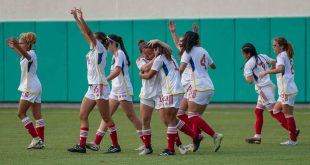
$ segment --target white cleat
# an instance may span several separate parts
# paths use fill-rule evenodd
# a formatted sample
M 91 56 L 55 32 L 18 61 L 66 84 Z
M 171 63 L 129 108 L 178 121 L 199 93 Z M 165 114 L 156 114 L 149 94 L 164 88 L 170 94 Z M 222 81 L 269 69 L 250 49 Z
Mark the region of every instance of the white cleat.
M 223 135 L 218 133 L 217 132 L 214 138 L 213 137 L 214 147 L 214 152 L 216 152 L 220 149 L 221 145 L 221 142 L 223 138 Z
M 189 148 L 185 147 L 187 146 L 179 145 L 178 148 L 181 154 L 186 154 L 189 150 L 190 152 Z
M 152 154 L 153 152 L 152 148 L 144 148 L 139 154 L 140 156 L 145 155 Z
M 28 145 L 27 149 L 40 149 L 44 148 L 44 142 L 38 137 L 34 138 L 33 138 L 31 143 Z
M 142 144 L 137 148 L 134 150 L 138 151 L 143 151 L 145 147 L 144 144 Z
M 296 146 L 297 145 L 297 141 L 288 140 L 286 141 L 285 141 L 281 143 L 280 144 L 280 145 L 287 146 Z
M 94 151 L 99 151 L 100 147 L 100 145 L 98 145 L 93 142 L 87 142 L 86 144 L 86 148 L 91 150 Z

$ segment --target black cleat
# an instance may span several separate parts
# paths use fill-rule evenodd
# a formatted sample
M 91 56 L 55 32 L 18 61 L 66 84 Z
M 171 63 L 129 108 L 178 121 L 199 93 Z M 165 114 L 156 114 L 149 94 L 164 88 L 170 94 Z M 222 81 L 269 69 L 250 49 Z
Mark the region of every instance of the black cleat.
M 175 152 L 173 151 L 171 151 L 167 149 L 166 149 L 161 153 L 160 152 L 159 156 L 170 156 L 175 155 Z
M 253 137 L 245 139 L 246 142 L 250 144 L 261 144 L 261 138 L 258 138 Z
M 104 153 L 117 153 L 121 152 L 121 150 L 120 146 L 110 146 L 109 149 Z
M 67 149 L 67 151 L 72 152 L 85 153 L 86 153 L 86 148 L 84 148 L 77 144 L 78 145 L 76 145 L 71 148 Z
M 295 133 L 296 135 L 296 139 L 297 139 L 300 133 L 300 129 L 297 128 Z
M 193 152 L 195 152 L 199 149 L 200 145 L 200 143 L 203 138 L 199 133 L 198 135 L 196 135 L 195 139 L 193 141 L 194 149 L 193 147 Z

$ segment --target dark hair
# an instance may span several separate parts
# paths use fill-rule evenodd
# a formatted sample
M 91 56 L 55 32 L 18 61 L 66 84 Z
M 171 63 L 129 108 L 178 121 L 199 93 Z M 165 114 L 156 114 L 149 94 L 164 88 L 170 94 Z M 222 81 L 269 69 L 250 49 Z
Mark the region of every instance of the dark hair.
M 140 53 L 142 53 L 142 49 L 146 47 L 146 42 L 142 39 L 138 41 L 138 46 Z
M 250 54 L 250 58 L 248 58 L 248 60 L 252 57 L 254 56 L 255 58 L 255 67 L 253 69 L 257 67 L 257 64 L 258 60 L 262 61 L 261 57 L 264 58 L 265 61 L 268 61 L 263 57 L 258 55 L 258 54 L 254 45 L 250 43 L 245 43 L 242 47 L 242 51 L 245 53 Z M 245 64 L 246 64 L 246 61 L 245 63 L 240 69 L 241 70 L 243 69 Z
M 291 43 L 290 43 L 283 37 L 278 37 L 273 40 L 278 43 L 280 47 L 281 45 L 285 51 L 287 51 L 289 58 L 293 58 L 294 52 L 293 48 Z
M 129 67 L 130 65 L 130 60 L 128 54 L 126 50 L 123 42 L 122 37 L 118 36 L 114 34 L 112 34 L 108 36 L 111 40 L 115 41 L 117 44 L 116 46 L 118 47 L 118 43 L 120 45 L 120 49 L 125 53 L 128 64 Z
M 96 32 L 95 34 L 95 38 L 100 41 L 101 41 L 101 42 L 106 49 L 108 46 L 108 42 L 109 44 L 106 34 L 103 32 Z
M 200 40 L 198 33 L 190 31 L 186 32 L 183 39 L 182 40 L 182 45 L 181 43 L 182 48 L 179 54 L 177 55 L 181 55 L 185 52 L 189 53 L 193 47 L 199 44 L 199 40 Z

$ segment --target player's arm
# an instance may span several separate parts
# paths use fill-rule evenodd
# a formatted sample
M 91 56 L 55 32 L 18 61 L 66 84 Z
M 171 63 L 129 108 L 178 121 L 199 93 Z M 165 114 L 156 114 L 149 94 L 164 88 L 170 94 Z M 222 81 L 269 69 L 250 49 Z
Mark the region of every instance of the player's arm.
M 178 46 L 179 40 L 179 39 L 176 34 L 176 25 L 173 21 L 169 21 L 168 27 L 170 31 L 171 35 L 175 45 L 180 52 L 181 50 L 181 49 L 179 45 Z
M 71 10 L 71 13 L 74 17 L 81 32 L 88 43 L 90 45 L 93 47 L 97 46 L 96 45 L 96 40 L 92 32 L 86 23 L 83 17 L 83 14 L 81 9 L 77 9 L 75 8 Z
M 282 73 L 284 69 L 284 66 L 282 65 L 278 65 L 276 68 L 264 71 L 259 74 L 259 77 L 262 78 L 266 75 L 269 74 L 273 74 Z
M 183 73 L 187 66 L 187 63 L 183 62 L 181 62 L 179 70 L 181 74 Z
M 107 81 L 110 81 L 117 77 L 119 74 L 120 76 L 121 71 L 121 67 L 120 66 L 116 66 L 111 72 L 109 76 L 107 76 Z
M 198 25 L 199 24 L 195 23 L 193 25 L 193 32 L 198 33 L 199 29 Z
M 29 62 L 31 59 L 31 57 L 28 53 L 28 52 L 21 48 L 18 42 L 14 37 L 13 39 L 9 39 L 7 42 L 8 46 L 14 50 L 21 58 L 21 56 L 25 57 Z
M 150 71 L 146 72 L 140 72 L 139 75 L 141 79 L 146 79 L 147 80 L 152 78 L 153 77 L 157 74 L 157 71 L 151 69 Z
M 245 77 L 245 80 L 250 84 L 252 84 L 254 81 L 254 77 L 252 76 L 249 76 Z
M 141 65 L 140 71 L 142 72 L 146 72 L 150 71 L 154 61 L 156 57 L 154 57 L 151 61 L 147 63 L 142 66 Z

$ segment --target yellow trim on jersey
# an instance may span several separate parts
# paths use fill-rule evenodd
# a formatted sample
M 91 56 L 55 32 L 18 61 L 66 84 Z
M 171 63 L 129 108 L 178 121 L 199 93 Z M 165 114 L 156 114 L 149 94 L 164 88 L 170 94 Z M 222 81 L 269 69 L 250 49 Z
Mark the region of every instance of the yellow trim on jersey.
M 193 71 L 194 81 L 194 90 L 200 92 L 202 92 L 210 90 L 215 90 L 215 88 L 209 88 L 201 89 L 197 89 L 196 80 L 194 73 Z
M 129 96 L 133 96 L 133 94 L 131 93 L 129 93 L 128 86 L 126 82 L 123 74 L 121 73 L 122 78 L 123 82 L 125 85 L 126 92 Z
M 169 84 L 169 81 L 167 76 L 165 74 L 166 84 L 167 84 L 170 95 L 174 95 L 183 94 L 186 92 L 176 92 L 174 93 L 171 88 Z M 161 70 L 164 72 L 165 75 L 164 69 Z
M 26 70 L 26 92 L 32 94 L 41 94 L 41 92 L 33 92 L 28 89 L 28 69 L 29 61 L 27 61 Z
M 98 73 L 100 80 L 100 86 L 102 84 L 104 86 L 108 86 L 108 84 L 103 82 L 102 78 L 103 80 L 101 73 L 99 69 L 98 62 L 98 52 L 99 51 L 95 50 L 96 56 L 96 63 L 95 61 L 96 65 L 96 69 Z

